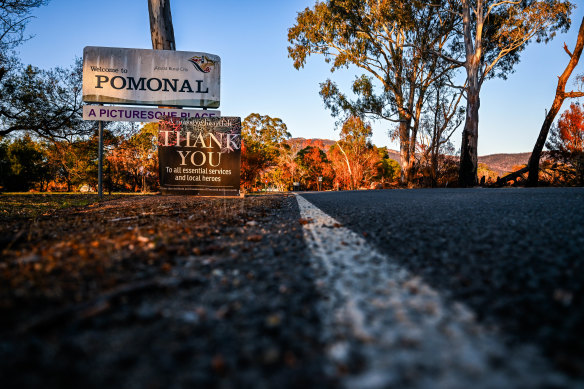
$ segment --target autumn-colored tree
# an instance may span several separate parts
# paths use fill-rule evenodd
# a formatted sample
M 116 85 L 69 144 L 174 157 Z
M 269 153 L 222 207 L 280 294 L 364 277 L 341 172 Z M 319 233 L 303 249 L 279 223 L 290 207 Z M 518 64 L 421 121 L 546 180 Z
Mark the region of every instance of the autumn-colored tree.
M 307 147 L 299 151 L 296 158 L 296 161 L 300 169 L 299 180 L 301 184 L 305 189 L 310 190 L 325 189 L 332 189 L 334 177 L 334 172 L 330 162 L 327 158 L 326 154 L 321 148 L 310 146 Z M 322 177 L 322 181 L 319 181 L 319 177 Z
M 354 65 L 365 73 L 353 82 L 352 92 L 358 97 L 353 101 L 330 80 L 321 85 L 321 95 L 334 116 L 345 114 L 356 116 L 368 115 L 397 123 L 397 138 L 399 139 L 403 181 L 408 182 L 413 178 L 413 171 L 417 131 L 427 92 L 431 85 L 438 80 L 450 78 L 456 66 L 446 62 L 442 56 L 429 55 L 433 52 L 450 53 L 449 42 L 453 36 L 458 22 L 451 12 L 440 5 L 446 1 L 435 1 L 431 4 L 420 1 L 399 0 L 389 1 L 366 0 L 362 1 L 349 0 L 327 1 L 318 1 L 312 9 L 306 9 L 298 14 L 296 25 L 289 29 L 288 39 L 290 43 L 289 55 L 294 61 L 294 66 L 298 69 L 304 66 L 309 55 L 316 54 L 323 55 L 326 62 L 332 63 L 331 71 Z
M 57 182 L 63 182 L 65 185 L 65 190 L 69 192 L 76 190 L 80 184 L 93 184 L 90 175 L 96 173 L 95 158 L 97 157 L 96 150 L 91 149 L 92 144 L 89 140 L 83 139 L 75 139 L 70 141 L 64 140 L 49 143 L 47 147 L 47 152 L 52 166 L 55 173 L 53 187 L 58 188 L 62 187 Z M 86 182 L 88 178 L 91 182 Z
M 241 177 L 244 187 L 252 188 L 261 171 L 277 164 L 279 155 L 284 152 L 286 147 L 284 141 L 291 136 L 285 124 L 281 119 L 255 113 L 252 113 L 245 118 L 242 124 Z
M 371 142 L 372 130 L 370 125 L 364 122 L 361 118 L 354 116 L 346 120 L 342 128 L 339 141 L 329 149 L 330 160 L 332 161 L 336 176 L 336 180 L 342 188 L 355 189 L 367 185 L 377 173 L 377 164 L 379 161 L 379 155 L 374 148 Z
M 110 182 L 110 186 L 123 189 L 129 189 L 133 191 L 142 190 L 140 191 L 145 192 L 152 188 L 157 186 L 157 179 L 158 175 L 157 170 L 158 162 L 157 145 L 158 123 L 148 123 L 139 129 L 139 131 L 126 139 L 122 139 L 116 147 L 109 147 L 107 158 L 107 168 Z
M 505 77 L 519 61 L 519 54 L 533 38 L 537 41 L 547 41 L 554 36 L 555 31 L 568 28 L 570 23 L 569 16 L 573 6 L 568 0 L 448 0 L 449 10 L 452 14 L 457 15 L 462 22 L 461 37 L 456 43 L 463 54 L 463 59 L 449 58 L 442 53 L 438 54 L 452 63 L 465 67 L 466 73 L 466 118 L 462 138 L 459 177 L 459 184 L 464 187 L 477 185 L 478 156 L 477 152 L 480 97 L 480 91 L 485 80 L 496 76 Z
M 271 188 L 275 188 L 279 191 L 285 191 L 291 188 L 293 180 L 291 173 L 287 166 L 278 164 L 277 166 L 274 166 L 266 170 L 263 174 L 263 179 Z
M 564 182 L 568 184 L 584 185 L 584 111 L 581 105 L 576 103 L 572 103 L 569 109 L 562 114 L 556 127 L 552 129 L 549 140 L 546 144 L 551 159 L 556 162 L 556 166 L 555 170 L 559 172 Z
M 94 130 L 90 137 L 74 137 L 58 141 L 47 142 L 47 151 L 51 165 L 55 173 L 54 180 L 65 182 L 67 191 L 74 191 L 78 190 L 80 186 L 87 184 L 93 189 L 97 189 L 98 149 L 98 143 L 99 139 L 97 130 Z M 104 131 L 104 143 L 106 148 L 113 148 L 119 141 L 118 137 L 106 128 Z

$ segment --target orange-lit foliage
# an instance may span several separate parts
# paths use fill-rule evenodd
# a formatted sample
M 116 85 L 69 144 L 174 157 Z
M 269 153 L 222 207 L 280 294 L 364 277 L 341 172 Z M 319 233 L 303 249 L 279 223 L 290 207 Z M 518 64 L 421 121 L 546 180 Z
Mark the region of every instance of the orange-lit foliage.
M 336 172 L 335 187 L 345 189 L 356 189 L 362 187 L 370 187 L 373 178 L 377 173 L 377 166 L 380 161 L 379 154 L 371 143 L 371 139 L 372 131 L 371 126 L 358 117 L 351 117 L 345 122 L 341 131 L 341 139 L 330 148 L 328 154 L 335 172 Z
M 331 164 L 323 150 L 319 148 L 311 146 L 308 146 L 297 153 L 296 161 L 301 168 L 300 177 L 300 181 L 303 187 L 308 190 L 317 190 L 319 187 L 319 177 L 322 177 L 322 181 L 320 185 L 320 189 L 332 189 L 334 174 Z
M 158 157 L 157 150 L 155 145 L 158 132 L 158 124 L 154 123 L 149 123 L 140 129 L 139 132 L 126 139 L 119 139 L 120 143 L 114 147 L 107 153 L 105 169 L 105 187 L 109 190 L 117 190 L 146 191 L 157 188 L 158 169 Z
M 557 135 L 561 143 L 558 144 L 559 148 L 570 153 L 581 153 L 584 149 L 584 113 L 580 105 L 572 103 L 569 110 L 562 114 L 558 123 L 558 133 Z
M 546 145 L 549 150 L 549 156 L 555 163 L 553 167 L 558 174 L 558 184 L 569 184 L 584 185 L 584 112 L 581 105 L 572 102 L 569 109 L 562 114 L 556 127 L 552 129 L 549 140 Z

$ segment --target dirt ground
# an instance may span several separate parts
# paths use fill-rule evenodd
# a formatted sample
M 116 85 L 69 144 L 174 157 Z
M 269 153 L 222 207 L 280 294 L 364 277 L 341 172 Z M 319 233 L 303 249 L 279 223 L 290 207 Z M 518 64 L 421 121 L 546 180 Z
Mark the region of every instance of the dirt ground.
M 314 277 L 320 272 L 304 258 L 304 246 L 296 202 L 293 197 L 280 195 L 222 199 L 169 196 L 130 196 L 86 205 L 75 203 L 61 209 L 57 206 L 31 207 L 32 211 L 15 212 L 17 202 L 27 201 L 4 196 L 0 196 L 0 209 L 13 210 L 2 213 L 0 231 L 0 371 L 4 388 L 49 387 L 127 388 L 236 387 L 297 387 L 303 385 L 325 387 L 331 385 L 324 377 L 323 346 L 319 337 L 320 325 L 315 305 Z

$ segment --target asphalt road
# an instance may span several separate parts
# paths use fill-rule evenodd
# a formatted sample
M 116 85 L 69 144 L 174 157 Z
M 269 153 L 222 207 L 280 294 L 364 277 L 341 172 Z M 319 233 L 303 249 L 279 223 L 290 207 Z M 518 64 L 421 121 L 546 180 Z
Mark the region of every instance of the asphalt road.
M 0 258 L 0 388 L 282 388 L 419 389 L 584 388 L 584 253 L 584 189 L 460 189 L 335 192 L 222 199 L 146 196 L 114 200 L 88 207 L 65 209 L 33 220 L 16 218 L 1 228 L 9 238 Z
M 363 238 L 393 263 L 420 278 L 448 302 L 465 304 L 476 316 L 476 320 L 482 327 L 495 331 L 509 347 L 533 346 L 542 354 L 553 368 L 581 382 L 584 375 L 584 265 L 584 188 L 544 188 L 532 189 L 514 188 L 510 189 L 464 189 L 408 190 L 302 193 L 303 197 L 347 228 Z

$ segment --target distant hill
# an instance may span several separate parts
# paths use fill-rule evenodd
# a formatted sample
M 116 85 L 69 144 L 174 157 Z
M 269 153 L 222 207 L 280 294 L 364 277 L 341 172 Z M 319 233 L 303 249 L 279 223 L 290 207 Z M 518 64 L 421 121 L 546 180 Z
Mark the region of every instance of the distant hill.
M 327 139 L 318 139 L 316 138 L 312 139 L 308 139 L 300 137 L 295 138 L 289 138 L 286 142 L 291 145 L 296 145 L 300 147 L 300 148 L 304 148 L 310 146 L 314 147 L 318 147 L 322 149 L 327 152 L 330 147 L 336 143 L 335 141 Z
M 389 158 L 394 160 L 399 163 L 400 161 L 400 155 L 399 151 L 391 149 L 388 149 L 388 154 Z
M 525 152 L 523 153 L 507 153 L 495 154 L 484 156 L 479 156 L 478 159 L 479 163 L 482 163 L 486 165 L 492 170 L 496 171 L 500 176 L 513 171 L 513 167 L 527 164 L 528 161 L 531 154 L 530 152 Z
M 502 176 L 509 172 L 513 171 L 513 167 L 526 164 L 531 154 L 530 152 L 526 152 L 522 153 L 504 153 L 487 155 L 478 157 L 479 163 L 485 164 L 492 170 Z M 309 146 L 322 148 L 326 152 L 331 146 L 335 144 L 335 141 L 328 139 L 308 139 L 299 137 L 286 140 L 290 144 L 298 145 L 301 148 Z M 390 158 L 398 162 L 400 161 L 400 153 L 396 150 L 388 149 L 388 153 Z
M 330 147 L 337 142 L 329 139 L 317 139 L 319 138 L 308 139 L 300 137 L 295 138 L 289 138 L 286 142 L 291 145 L 297 145 L 302 148 L 309 146 L 315 147 L 319 147 L 327 152 Z M 395 160 L 399 162 L 400 156 L 399 151 L 388 149 L 388 153 L 390 158 Z

